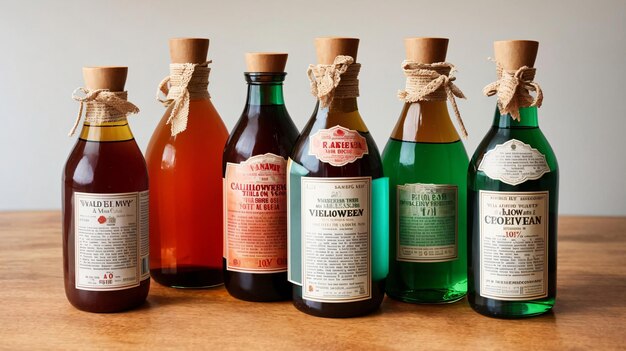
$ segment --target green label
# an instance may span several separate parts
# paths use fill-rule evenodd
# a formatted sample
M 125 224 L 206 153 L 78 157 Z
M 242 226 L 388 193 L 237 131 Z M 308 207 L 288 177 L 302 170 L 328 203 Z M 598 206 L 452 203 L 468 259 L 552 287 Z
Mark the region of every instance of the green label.
M 450 261 L 456 259 L 458 254 L 457 225 L 457 203 L 458 197 L 456 185 L 423 184 L 406 184 L 397 186 L 397 260 L 413 262 L 435 262 Z

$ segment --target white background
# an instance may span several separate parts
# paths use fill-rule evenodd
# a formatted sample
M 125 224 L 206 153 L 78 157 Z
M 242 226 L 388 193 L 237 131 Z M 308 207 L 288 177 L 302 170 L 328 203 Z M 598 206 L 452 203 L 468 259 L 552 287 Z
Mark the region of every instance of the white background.
M 561 172 L 560 213 L 565 214 L 626 215 L 625 159 L 626 107 L 626 1 L 272 1 L 202 1 L 0 1 L 0 114 L 2 129 L 0 149 L 0 210 L 45 209 L 61 208 L 61 171 L 76 138 L 66 137 L 79 107 L 70 97 L 73 90 L 82 85 L 81 67 L 93 65 L 129 65 L 128 98 L 142 109 L 140 115 L 130 117 L 131 127 L 143 151 L 164 108 L 154 98 L 158 82 L 168 73 L 168 37 L 210 37 L 209 57 L 213 62 L 209 88 L 213 101 L 230 130 L 242 111 L 246 93 L 244 51 L 285 51 L 289 53 L 285 89 L 286 105 L 299 128 L 303 127 L 315 106 L 306 75 L 307 64 L 315 62 L 313 39 L 318 36 L 353 36 L 361 38 L 358 60 L 362 64 L 360 110 L 381 151 L 402 108 L 395 94 L 405 83 L 400 64 L 404 58 L 403 38 L 410 36 L 441 36 L 451 38 L 447 59 L 459 67 L 457 84 L 469 99 L 458 103 L 470 135 L 465 145 L 470 155 L 491 125 L 496 99 L 482 96 L 482 88 L 495 79 L 495 65 L 486 59 L 492 55 L 492 41 L 504 39 L 532 39 L 540 41 L 536 78 L 546 94 L 540 113 L 540 124 L 558 156 Z

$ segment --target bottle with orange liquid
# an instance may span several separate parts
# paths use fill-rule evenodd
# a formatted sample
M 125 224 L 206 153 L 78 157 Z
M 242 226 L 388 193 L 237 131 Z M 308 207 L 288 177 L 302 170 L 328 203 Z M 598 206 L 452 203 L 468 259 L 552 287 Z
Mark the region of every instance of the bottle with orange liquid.
M 228 135 L 227 129 L 211 101 L 207 90 L 209 70 L 206 59 L 209 45 L 209 39 L 183 38 L 170 40 L 170 75 L 161 84 L 160 90 L 168 96 L 163 101 L 167 108 L 150 141 L 146 156 L 152 192 L 150 200 L 151 219 L 150 224 L 150 269 L 153 279 L 163 285 L 181 288 L 197 288 L 214 286 L 222 284 L 222 154 Z

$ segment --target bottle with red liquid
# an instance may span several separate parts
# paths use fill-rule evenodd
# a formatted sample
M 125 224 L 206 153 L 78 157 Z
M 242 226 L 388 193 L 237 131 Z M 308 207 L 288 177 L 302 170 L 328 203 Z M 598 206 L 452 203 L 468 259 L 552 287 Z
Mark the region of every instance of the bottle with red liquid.
M 128 113 L 135 113 L 139 110 L 128 101 L 124 88 L 128 67 L 85 67 L 83 73 L 85 82 L 84 97 L 73 97 L 82 104 L 77 124 L 84 109 L 86 117 L 79 138 L 67 160 L 63 175 L 63 259 L 65 290 L 69 302 L 78 309 L 91 312 L 118 312 L 139 306 L 146 300 L 150 284 L 148 262 L 148 176 L 145 161 L 129 127 L 126 117 Z
M 150 141 L 146 156 L 150 178 L 150 186 L 153 191 L 150 201 L 151 219 L 150 223 L 151 237 L 150 270 L 154 280 L 165 286 L 183 288 L 198 288 L 215 286 L 223 283 L 222 272 L 222 152 L 228 136 L 226 128 L 214 106 L 207 91 L 209 70 L 206 58 L 209 44 L 209 39 L 170 39 L 170 53 L 171 57 L 170 76 L 161 83 L 161 90 L 168 95 L 163 101 L 167 108 Z
M 291 298 L 291 285 L 287 280 L 287 236 L 286 169 L 287 159 L 299 132 L 286 110 L 283 97 L 283 82 L 286 75 L 284 71 L 287 59 L 287 53 L 246 53 L 247 71 L 245 75 L 248 86 L 247 102 L 241 117 L 232 132 L 224 152 L 223 162 L 224 180 L 224 279 L 227 290 L 234 297 L 250 301 L 272 301 L 285 300 Z

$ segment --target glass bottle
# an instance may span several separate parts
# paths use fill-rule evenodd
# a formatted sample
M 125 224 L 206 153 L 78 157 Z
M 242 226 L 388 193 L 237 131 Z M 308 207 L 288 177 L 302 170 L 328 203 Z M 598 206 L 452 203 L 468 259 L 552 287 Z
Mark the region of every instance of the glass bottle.
M 208 75 L 200 80 L 197 75 L 200 69 L 196 68 L 189 84 L 190 95 L 186 129 L 173 136 L 170 118 L 173 109 L 178 106 L 175 101 L 170 103 L 152 136 L 146 154 L 152 192 L 150 202 L 151 219 L 150 223 L 151 237 L 150 267 L 153 279 L 162 285 L 180 288 L 198 288 L 215 286 L 223 283 L 222 270 L 222 200 L 221 157 L 228 133 L 206 90 Z M 181 64 L 200 65 L 205 62 L 209 44 L 209 39 L 183 39 L 170 39 L 171 68 Z
M 289 269 L 289 279 L 293 284 L 293 295 L 294 305 L 303 312 L 321 317 L 350 317 L 368 314 L 378 309 L 383 299 L 388 266 L 388 181 L 383 175 L 383 168 L 377 147 L 358 111 L 356 95 L 349 97 L 337 95 L 337 91 L 348 82 L 345 73 L 329 106 L 323 106 L 319 100 L 312 116 L 297 141 L 288 163 Z M 356 60 L 359 39 L 350 38 L 319 38 L 315 41 L 319 64 L 330 66 L 339 55 L 346 55 Z M 351 84 L 357 83 L 353 78 Z
M 495 317 L 510 318 L 533 316 L 548 312 L 554 304 L 556 295 L 556 270 L 558 202 L 558 164 L 552 148 L 538 126 L 537 107 L 525 105 L 518 108 L 519 120 L 515 120 L 510 113 L 501 113 L 497 107 L 491 128 L 478 147 L 470 162 L 468 176 L 468 238 L 470 245 L 468 252 L 468 300 L 473 309 L 482 314 Z M 533 67 L 538 47 L 538 41 L 501 41 L 494 43 L 496 61 L 504 71 L 511 75 L 522 67 Z M 525 88 L 518 87 L 516 93 Z
M 284 71 L 287 58 L 287 53 L 246 53 L 247 71 L 245 75 L 248 86 L 247 101 L 243 112 L 232 132 L 224 150 L 223 162 L 224 186 L 224 252 L 223 267 L 225 287 L 233 297 L 250 301 L 276 301 L 291 299 L 291 285 L 287 280 L 287 233 L 286 170 L 287 159 L 298 136 L 298 131 L 286 109 L 283 96 L 283 82 L 286 75 Z
M 114 117 L 108 109 L 101 115 L 106 121 L 94 117 L 95 109 L 102 109 L 104 103 L 95 99 L 86 102 L 86 118 L 78 139 L 66 162 L 63 175 L 63 260 L 65 291 L 69 302 L 78 309 L 91 312 L 117 312 L 137 307 L 145 301 L 150 287 L 148 260 L 148 176 L 143 156 L 130 130 L 125 113 Z M 122 100 L 126 99 L 124 89 L 128 67 L 85 67 L 83 73 L 87 94 L 93 94 L 103 88 L 108 93 L 124 94 Z
M 450 118 L 444 96 L 444 101 L 421 101 L 412 103 L 406 102 L 396 125 L 383 153 L 384 174 L 390 178 L 390 267 L 386 291 L 390 297 L 406 302 L 417 303 L 439 303 L 454 302 L 465 296 L 467 289 L 466 240 L 466 171 L 469 161 L 463 144 Z M 432 38 L 407 38 L 405 42 L 408 60 L 426 64 L 445 61 L 448 39 Z

